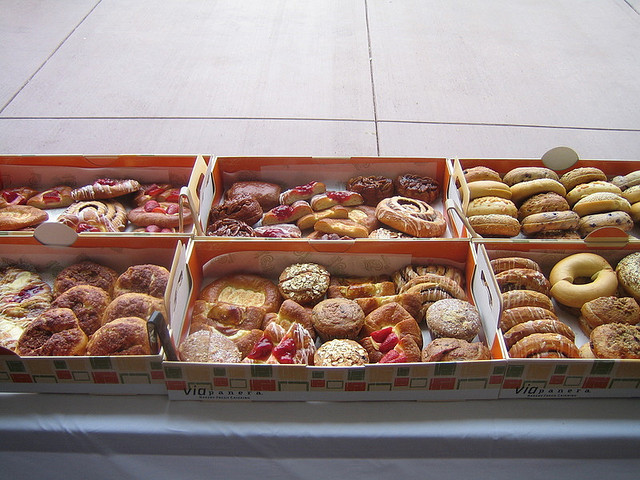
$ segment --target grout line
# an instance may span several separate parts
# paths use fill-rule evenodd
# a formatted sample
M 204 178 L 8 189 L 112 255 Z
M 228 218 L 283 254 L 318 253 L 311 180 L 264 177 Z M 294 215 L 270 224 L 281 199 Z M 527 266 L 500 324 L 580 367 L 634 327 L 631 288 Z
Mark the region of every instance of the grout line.
M 0 108 L 0 115 L 11 103 L 22 91 L 29 83 L 42 69 L 47 63 L 57 52 L 62 46 L 79 27 L 91 14 L 103 0 L 99 0 L 84 17 L 80 21 L 65 37 L 56 47 L 36 70 L 25 82 L 18 90 L 15 94 L 11 96 L 7 102 Z
M 377 155 L 380 156 L 380 149 L 378 125 L 377 107 L 375 86 L 373 70 L 373 63 L 371 43 L 371 38 L 369 22 L 369 12 L 367 0 L 364 0 L 365 18 L 367 37 L 368 51 L 370 75 L 373 107 L 376 147 Z
M 640 13 L 628 0 L 624 0 L 624 1 L 635 13 L 640 15 Z
M 187 121 L 196 120 L 265 121 L 278 121 L 337 122 L 370 123 L 372 119 L 324 118 L 290 117 L 264 117 L 200 116 L 0 116 L 0 121 L 5 120 L 77 120 L 81 121 L 102 120 L 125 120 L 129 121 L 142 120 L 183 120 Z M 503 127 L 554 129 L 563 130 L 607 131 L 630 132 L 640 132 L 640 128 L 621 128 L 574 126 L 548 125 L 506 123 L 474 122 L 434 121 L 404 120 L 385 120 L 375 119 L 376 129 L 379 123 L 394 124 L 438 125 L 453 126 Z

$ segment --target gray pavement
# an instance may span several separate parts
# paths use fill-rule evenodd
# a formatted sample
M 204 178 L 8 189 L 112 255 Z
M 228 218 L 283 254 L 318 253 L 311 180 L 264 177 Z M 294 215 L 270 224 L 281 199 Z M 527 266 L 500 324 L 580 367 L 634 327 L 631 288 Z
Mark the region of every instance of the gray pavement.
M 164 153 L 230 155 L 397 155 L 536 158 L 555 145 L 570 145 L 583 158 L 640 160 L 640 0 L 172 0 L 0 0 L 0 154 L 75 153 L 79 154 Z

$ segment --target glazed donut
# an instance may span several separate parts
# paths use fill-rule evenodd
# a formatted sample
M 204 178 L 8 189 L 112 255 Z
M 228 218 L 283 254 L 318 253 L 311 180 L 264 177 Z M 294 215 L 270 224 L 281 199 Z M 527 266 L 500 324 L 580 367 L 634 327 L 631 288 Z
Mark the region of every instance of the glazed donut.
M 523 338 L 535 333 L 554 333 L 563 335 L 572 341 L 575 341 L 575 335 L 571 328 L 559 320 L 547 319 L 541 319 L 539 320 L 533 320 L 517 324 L 504 333 L 503 337 L 508 351 L 515 343 L 516 343 Z
M 379 221 L 388 226 L 412 236 L 422 238 L 440 237 L 446 232 L 446 222 L 442 214 L 436 210 L 427 203 L 420 200 L 399 196 L 394 196 L 381 201 L 376 208 L 375 214 Z
M 13 231 L 35 226 L 41 224 L 49 218 L 48 213 L 33 206 L 23 205 L 11 205 L 0 209 L 0 230 L 5 231 L 9 230 Z
M 580 218 L 578 214 L 570 210 L 566 211 L 546 212 L 530 215 L 524 218 L 521 223 L 521 228 L 523 233 L 528 236 L 542 231 L 553 230 L 574 230 L 578 228 Z
M 492 169 L 488 167 L 484 166 L 477 166 L 463 170 L 463 175 L 467 183 L 484 180 L 489 180 L 501 182 L 502 181 L 499 173 Z
M 394 180 L 395 191 L 396 195 L 420 200 L 427 203 L 431 203 L 436 201 L 440 194 L 440 187 L 438 181 L 428 176 L 421 176 L 413 174 L 398 175 Z
M 563 185 L 557 180 L 549 178 L 539 178 L 541 179 L 530 180 L 517 183 L 511 186 L 511 199 L 514 203 L 519 204 L 523 202 L 527 199 L 537 194 L 549 192 L 552 192 L 562 196 L 566 196 L 566 191 Z
M 557 211 L 566 211 L 571 209 L 564 196 L 558 194 L 553 192 L 548 192 L 539 194 L 533 196 L 524 201 L 518 210 L 517 218 L 521 221 L 528 216 L 539 213 Z
M 606 181 L 607 178 L 603 171 L 595 167 L 580 167 L 571 170 L 562 175 L 559 180 L 568 192 L 578 185 L 595 181 Z
M 503 180 L 507 185 L 512 186 L 518 183 L 539 179 L 546 179 L 559 180 L 557 173 L 550 169 L 545 167 L 518 167 L 511 170 L 504 175 Z
M 501 294 L 503 310 L 507 310 L 512 308 L 528 306 L 535 307 L 540 307 L 553 312 L 554 308 L 553 304 L 549 296 L 543 294 L 532 290 L 510 290 L 512 291 L 505 292 Z
M 622 197 L 624 198 L 632 204 L 635 203 L 640 202 L 640 185 L 636 185 L 634 186 L 626 189 L 622 191 Z
M 616 211 L 612 212 L 600 213 L 585 216 L 580 219 L 578 228 L 580 233 L 583 237 L 597 229 L 604 227 L 615 227 L 620 229 L 625 232 L 628 232 L 632 230 L 634 226 L 633 220 L 628 213 L 621 211 Z
M 73 311 L 68 308 L 51 308 L 44 312 L 27 326 L 18 340 L 16 351 L 20 356 L 68 356 L 85 355 L 88 338 L 81 328 Z
M 364 200 L 364 204 L 375 207 L 382 199 L 390 197 L 394 195 L 394 185 L 392 179 L 382 176 L 357 176 L 349 179 L 346 184 L 346 189 L 360 194 Z
M 123 317 L 112 321 L 104 325 L 97 330 L 90 339 L 87 345 L 87 355 L 93 356 L 148 355 L 152 354 L 147 328 L 147 324 L 146 320 L 136 317 Z
M 507 199 L 511 199 L 512 194 L 508 185 L 500 181 L 490 180 L 481 180 L 468 183 L 468 187 L 470 194 L 470 200 L 481 197 L 490 196 L 499 197 Z
M 509 215 L 497 214 L 489 214 L 485 215 L 475 215 L 468 217 L 468 222 L 476 233 L 484 237 L 515 237 L 520 233 L 521 227 L 517 219 Z
M 578 185 L 568 192 L 566 195 L 567 202 L 572 206 L 576 204 L 581 199 L 593 193 L 602 192 L 610 192 L 621 196 L 622 192 L 621 189 L 612 183 L 600 180 Z
M 542 271 L 538 263 L 531 259 L 523 257 L 505 257 L 491 260 L 490 264 L 494 273 L 497 274 L 510 269 L 518 268 L 531 269 L 540 272 Z
M 640 252 L 635 252 L 626 256 L 619 261 L 616 267 L 616 273 L 620 285 L 624 291 L 638 301 L 640 301 Z
M 282 302 L 282 298 L 277 286 L 273 282 L 266 278 L 257 275 L 247 274 L 232 274 L 218 279 L 206 286 L 199 294 L 198 299 L 213 303 L 218 301 L 230 303 L 243 306 L 258 306 L 263 308 L 267 312 L 277 312 Z
M 602 296 L 613 296 L 617 290 L 618 284 L 616 274 L 609 263 L 599 255 L 591 253 L 577 253 L 564 258 L 555 264 L 550 273 L 549 280 L 551 284 L 550 294 L 559 303 L 568 307 L 581 308 L 586 302 Z M 587 283 L 581 284 L 575 281 L 586 278 L 591 280 Z
M 579 354 L 578 349 L 574 342 L 562 334 L 554 333 L 534 333 L 524 337 L 513 345 L 508 351 L 510 358 L 529 358 L 541 354 L 552 352 L 556 352 L 568 358 L 579 358 Z
M 512 290 L 533 290 L 548 295 L 550 288 L 550 283 L 543 273 L 532 269 L 522 268 L 515 268 L 496 274 L 496 280 L 499 286 L 501 293 Z
M 597 193 L 590 194 L 582 198 L 574 204 L 573 211 L 575 212 L 581 217 L 588 215 L 616 211 L 622 211 L 628 213 L 631 211 L 631 204 L 623 196 L 610 192 L 595 192 Z
M 626 191 L 626 190 L 635 186 L 640 185 L 640 171 L 635 171 L 625 175 L 616 176 L 610 181 L 615 185 L 619 187 L 622 191 Z
M 74 200 L 79 201 L 107 199 L 114 198 L 138 191 L 141 186 L 138 181 L 130 179 L 121 179 L 101 178 L 88 185 L 75 189 L 71 191 L 71 196 Z
M 554 312 L 545 308 L 529 306 L 523 306 L 521 307 L 515 307 L 504 310 L 502 312 L 499 323 L 499 328 L 504 332 L 508 331 L 516 325 L 535 320 L 541 320 L 548 319 L 557 320 L 558 318 Z
M 481 197 L 476 198 L 469 203 L 466 214 L 469 217 L 476 215 L 501 214 L 510 216 L 515 218 L 517 215 L 518 209 L 512 201 L 501 197 L 489 196 Z

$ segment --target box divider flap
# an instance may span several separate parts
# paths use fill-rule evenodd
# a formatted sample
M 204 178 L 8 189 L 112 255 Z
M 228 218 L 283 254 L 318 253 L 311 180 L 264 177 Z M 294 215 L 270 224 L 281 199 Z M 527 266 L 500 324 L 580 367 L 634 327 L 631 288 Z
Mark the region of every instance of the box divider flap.
M 492 348 L 496 335 L 500 313 L 502 309 L 501 302 L 502 302 L 500 290 L 493 274 L 488 255 L 485 248 L 482 244 L 472 244 L 471 249 L 475 254 L 476 263 L 473 274 L 473 280 L 472 293 L 474 302 L 479 310 L 481 315 L 482 322 L 489 348 Z

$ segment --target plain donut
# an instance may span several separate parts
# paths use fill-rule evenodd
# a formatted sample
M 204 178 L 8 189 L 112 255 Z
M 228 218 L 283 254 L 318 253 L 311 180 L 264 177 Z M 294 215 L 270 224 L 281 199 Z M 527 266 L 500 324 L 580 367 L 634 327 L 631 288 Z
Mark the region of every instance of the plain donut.
M 568 307 L 581 308 L 583 304 L 598 297 L 614 295 L 618 287 L 618 280 L 615 272 L 607 260 L 597 254 L 589 253 L 577 253 L 564 258 L 553 267 L 550 273 L 549 279 L 551 286 L 550 294 L 558 302 Z M 576 278 L 591 278 L 590 283 L 582 284 L 575 284 Z

